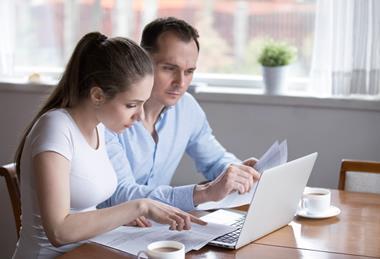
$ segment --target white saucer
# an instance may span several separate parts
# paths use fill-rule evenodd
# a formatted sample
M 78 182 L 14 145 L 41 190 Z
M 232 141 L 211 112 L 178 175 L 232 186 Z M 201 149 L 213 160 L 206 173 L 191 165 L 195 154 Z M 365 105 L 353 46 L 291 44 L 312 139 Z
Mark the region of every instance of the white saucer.
M 334 206 L 330 206 L 330 207 L 327 211 L 317 214 L 313 214 L 309 213 L 305 210 L 304 209 L 297 212 L 297 215 L 302 217 L 316 219 L 320 219 L 332 217 L 339 215 L 341 211 L 340 209 Z

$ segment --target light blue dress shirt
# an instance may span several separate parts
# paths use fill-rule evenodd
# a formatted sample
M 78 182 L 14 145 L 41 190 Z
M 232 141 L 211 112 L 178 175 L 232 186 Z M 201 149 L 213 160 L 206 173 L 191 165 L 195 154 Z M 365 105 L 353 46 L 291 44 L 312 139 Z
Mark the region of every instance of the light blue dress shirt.
M 232 154 L 227 152 L 215 138 L 208 123 L 205 113 L 194 98 L 186 92 L 176 105 L 165 109 L 160 115 L 155 126 L 158 137 L 157 144 L 153 139 L 149 131 L 145 129 L 142 123 L 138 122 L 120 134 L 106 132 L 106 141 L 109 157 L 118 176 L 118 186 L 113 196 L 97 207 L 106 207 L 114 205 L 130 200 L 141 198 L 150 198 L 155 199 L 187 211 L 194 209 L 193 196 L 193 190 L 195 185 L 191 185 L 175 187 L 169 186 L 172 178 L 185 152 L 192 158 L 196 165 L 197 170 L 203 174 L 208 180 L 213 180 L 226 169 L 229 164 L 242 162 Z

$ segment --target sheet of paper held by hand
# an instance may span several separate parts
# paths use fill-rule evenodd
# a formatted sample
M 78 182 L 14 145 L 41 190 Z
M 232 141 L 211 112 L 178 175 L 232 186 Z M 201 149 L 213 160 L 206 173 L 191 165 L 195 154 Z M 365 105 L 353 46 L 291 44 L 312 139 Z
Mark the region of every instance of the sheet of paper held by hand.
M 259 173 L 261 173 L 270 168 L 286 163 L 288 158 L 288 154 L 287 141 L 285 140 L 280 143 L 276 140 L 271 146 L 261 157 L 257 162 L 254 167 Z M 251 188 L 250 192 L 244 194 L 240 194 L 236 192 L 231 193 L 221 200 L 216 202 L 209 202 L 203 203 L 197 206 L 197 210 L 206 210 L 226 208 L 231 208 L 240 206 L 245 205 L 250 203 L 256 189 L 256 184 Z

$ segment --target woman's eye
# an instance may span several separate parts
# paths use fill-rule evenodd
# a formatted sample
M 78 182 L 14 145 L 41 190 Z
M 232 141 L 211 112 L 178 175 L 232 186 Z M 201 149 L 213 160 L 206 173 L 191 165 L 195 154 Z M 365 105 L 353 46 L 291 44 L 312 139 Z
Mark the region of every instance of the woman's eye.
M 135 104 L 128 104 L 125 106 L 129 109 L 135 108 L 138 106 Z

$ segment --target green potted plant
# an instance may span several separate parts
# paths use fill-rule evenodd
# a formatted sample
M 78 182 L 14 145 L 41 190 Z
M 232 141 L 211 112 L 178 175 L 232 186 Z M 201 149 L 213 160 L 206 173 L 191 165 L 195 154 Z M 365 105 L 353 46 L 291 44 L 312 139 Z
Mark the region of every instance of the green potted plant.
M 283 94 L 285 89 L 286 79 L 286 75 L 289 64 L 293 63 L 296 59 L 297 55 L 297 50 L 295 47 L 288 44 L 284 42 L 279 41 L 269 40 L 263 46 L 258 58 L 258 61 L 262 66 L 263 79 L 265 84 L 265 92 L 272 95 Z

